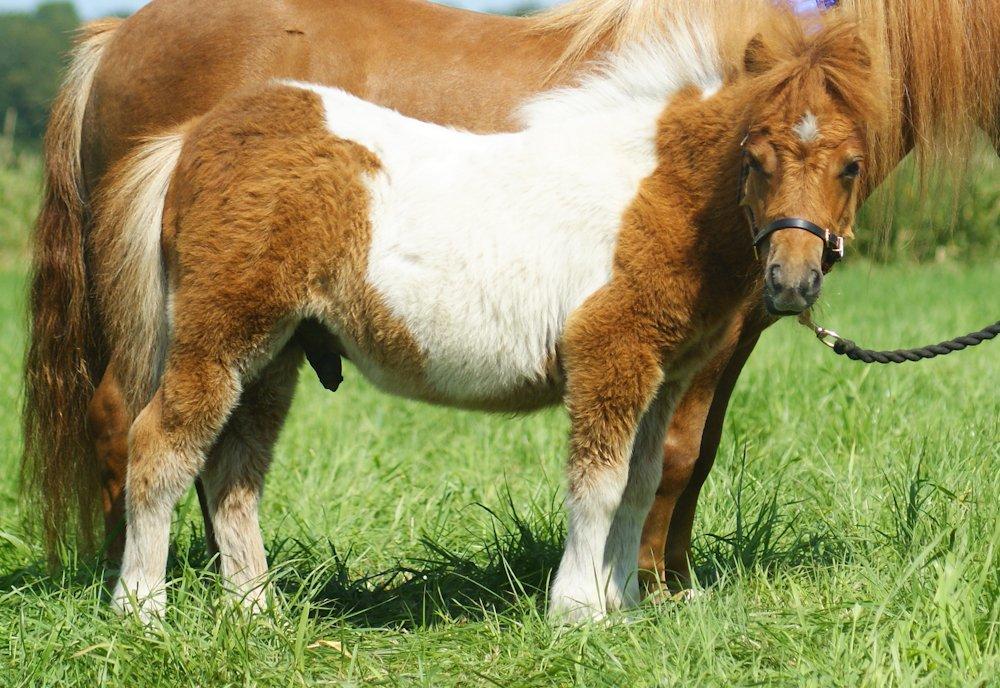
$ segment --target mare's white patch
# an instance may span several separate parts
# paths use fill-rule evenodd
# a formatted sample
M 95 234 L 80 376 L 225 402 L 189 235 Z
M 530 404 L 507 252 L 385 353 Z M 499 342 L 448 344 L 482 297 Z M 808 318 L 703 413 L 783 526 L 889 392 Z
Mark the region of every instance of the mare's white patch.
M 806 111 L 798 123 L 793 127 L 793 131 L 803 143 L 811 143 L 818 139 L 820 132 L 818 119 L 811 111 Z
M 552 90 L 528 101 L 520 110 L 521 120 L 528 127 L 544 122 L 555 123 L 575 116 L 628 108 L 639 103 L 651 103 L 658 116 L 672 96 L 685 87 L 694 86 L 706 99 L 717 92 L 723 84 L 721 60 L 714 30 L 707 22 L 690 21 L 672 26 L 665 35 L 652 38 L 627 46 L 598 62 L 592 72 L 583 76 L 577 86 Z
M 608 281 L 622 216 L 636 195 L 640 182 L 652 173 L 657 163 L 654 145 L 657 120 L 675 93 L 688 85 L 708 92 L 722 84 L 714 35 L 706 26 L 679 27 L 664 39 L 641 43 L 605 59 L 576 86 L 541 94 L 521 109 L 524 131 L 484 136 L 421 122 L 358 99 L 342 91 L 304 84 L 323 98 L 329 129 L 337 136 L 359 142 L 379 157 L 382 169 L 370 180 L 372 231 L 367 278 L 394 314 L 404 322 L 423 351 L 426 380 L 440 400 L 473 406 L 543 383 L 569 314 Z M 351 360 L 380 385 L 389 381 L 364 355 L 345 340 Z M 419 390 L 392 390 L 419 395 Z

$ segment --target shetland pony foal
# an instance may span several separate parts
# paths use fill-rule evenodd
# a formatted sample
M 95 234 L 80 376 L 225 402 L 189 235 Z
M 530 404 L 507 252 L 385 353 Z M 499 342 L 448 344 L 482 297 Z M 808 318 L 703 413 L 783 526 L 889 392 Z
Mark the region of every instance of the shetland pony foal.
M 265 554 L 257 522 L 257 504 L 273 443 L 287 411 L 301 355 L 288 341 L 300 320 L 315 317 L 335 333 L 342 350 L 373 383 L 391 392 L 436 403 L 490 410 L 526 410 L 565 400 L 571 419 L 567 544 L 551 593 L 551 615 L 561 619 L 589 618 L 638 602 L 636 568 L 640 531 L 660 476 L 662 439 L 676 399 L 742 304 L 760 295 L 761 270 L 736 198 L 738 185 L 758 221 L 795 214 L 842 234 L 850 231 L 869 126 L 879 114 L 867 51 L 853 25 L 838 20 L 808 36 L 796 25 L 777 27 L 749 44 L 741 73 L 724 75 L 713 33 L 696 21 L 664 38 L 613 53 L 576 87 L 546 94 L 524 108 L 525 130 L 516 134 L 476 135 L 415 121 L 337 90 L 285 82 L 235 98 L 214 109 L 190 130 L 153 141 L 119 167 L 104 194 L 95 231 L 126 237 L 127 267 L 113 274 L 109 290 L 123 296 L 120 339 L 130 343 L 133 392 L 150 400 L 131 428 L 127 492 L 129 528 L 115 604 L 147 615 L 165 606 L 164 574 L 171 509 L 199 472 L 205 477 L 225 578 L 247 605 L 262 605 Z M 763 244 L 764 292 L 787 310 L 805 309 L 817 295 L 824 242 L 806 232 L 782 228 Z M 160 226 L 144 221 L 162 208 L 162 263 Z

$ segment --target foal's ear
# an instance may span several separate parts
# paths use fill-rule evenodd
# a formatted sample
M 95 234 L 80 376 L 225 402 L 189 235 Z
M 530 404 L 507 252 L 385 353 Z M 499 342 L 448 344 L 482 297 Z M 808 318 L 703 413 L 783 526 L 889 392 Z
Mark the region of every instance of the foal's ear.
M 777 58 L 774 53 L 764 40 L 763 35 L 758 33 L 750 40 L 745 49 L 743 61 L 745 71 L 751 75 L 757 75 L 765 73 L 775 66 L 777 62 Z

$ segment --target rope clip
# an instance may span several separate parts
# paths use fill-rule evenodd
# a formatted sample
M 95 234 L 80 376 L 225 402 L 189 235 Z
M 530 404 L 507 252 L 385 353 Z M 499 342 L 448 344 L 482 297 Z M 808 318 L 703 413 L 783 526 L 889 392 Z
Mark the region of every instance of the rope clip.
M 822 327 L 816 324 L 811 317 L 811 311 L 807 310 L 800 314 L 797 321 L 812 331 L 820 342 L 829 348 L 834 349 L 836 345 L 841 339 L 840 335 L 836 332 Z

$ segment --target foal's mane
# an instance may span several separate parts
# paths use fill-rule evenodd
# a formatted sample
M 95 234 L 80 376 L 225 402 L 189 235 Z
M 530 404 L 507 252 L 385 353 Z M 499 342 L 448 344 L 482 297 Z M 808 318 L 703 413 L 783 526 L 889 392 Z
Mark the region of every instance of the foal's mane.
M 878 139 L 879 158 L 895 160 L 908 145 L 915 147 L 923 170 L 935 163 L 946 163 L 948 167 L 962 168 L 975 133 L 975 107 L 1000 107 L 1000 3 L 987 0 L 842 0 L 827 15 L 855 18 L 871 53 L 872 62 L 886 74 L 884 99 L 888 115 L 887 128 Z M 530 19 L 532 31 L 568 33 L 568 45 L 555 70 L 662 32 L 664 28 L 695 13 L 709 18 L 716 29 L 724 66 L 735 67 L 742 56 L 738 53 L 758 29 L 786 12 L 793 0 L 570 0 Z M 903 140 L 907 132 L 913 141 Z
M 888 101 L 890 86 L 885 69 L 875 63 L 871 50 L 856 21 L 843 14 L 825 16 L 818 22 L 805 23 L 786 13 L 773 19 L 749 42 L 745 55 L 751 75 L 755 82 L 751 92 L 756 109 L 777 104 L 793 110 L 785 116 L 800 117 L 815 87 L 820 86 L 861 126 L 873 159 L 867 164 L 877 166 L 886 159 L 885 148 L 895 146 L 895 137 L 887 137 L 890 107 Z M 878 177 L 888 173 L 889 169 L 876 169 Z

